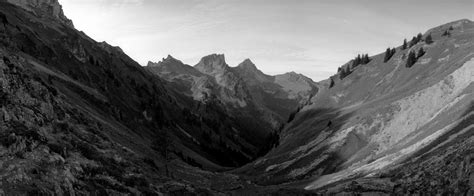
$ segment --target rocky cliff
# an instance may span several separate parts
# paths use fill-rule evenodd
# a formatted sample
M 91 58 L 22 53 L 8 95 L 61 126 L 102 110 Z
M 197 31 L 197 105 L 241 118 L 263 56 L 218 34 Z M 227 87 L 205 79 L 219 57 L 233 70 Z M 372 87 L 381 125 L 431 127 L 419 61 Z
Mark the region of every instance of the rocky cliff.
M 72 21 L 65 16 L 63 12 L 62 7 L 59 3 L 58 0 L 2 0 L 16 5 L 24 9 L 33 13 L 39 17 L 44 17 L 57 20 L 71 27 L 73 27 L 73 25 Z

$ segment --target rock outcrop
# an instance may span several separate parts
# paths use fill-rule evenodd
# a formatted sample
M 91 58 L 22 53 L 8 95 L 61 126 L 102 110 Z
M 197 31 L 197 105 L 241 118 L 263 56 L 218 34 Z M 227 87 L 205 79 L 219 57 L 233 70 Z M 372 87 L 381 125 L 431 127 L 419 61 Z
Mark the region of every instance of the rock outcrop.
M 73 27 L 73 25 L 72 21 L 65 16 L 61 6 L 58 1 L 59 0 L 3 0 L 23 8 L 24 9 L 33 13 L 39 17 L 45 17 L 54 19 L 59 21 L 64 24 L 69 25 L 67 26 Z

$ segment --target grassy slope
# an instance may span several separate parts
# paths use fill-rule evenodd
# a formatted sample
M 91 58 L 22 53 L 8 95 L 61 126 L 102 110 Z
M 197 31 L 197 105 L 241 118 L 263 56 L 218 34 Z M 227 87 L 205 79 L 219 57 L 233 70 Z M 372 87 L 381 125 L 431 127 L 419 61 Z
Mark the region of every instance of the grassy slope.
M 435 40 L 432 44 L 419 43 L 410 49 L 402 50 L 399 46 L 396 53 L 387 63 L 383 63 L 383 54 L 373 56 L 369 64 L 359 66 L 348 76 L 342 80 L 335 79 L 335 86 L 330 89 L 323 89 L 312 99 L 312 105 L 305 107 L 285 129 L 282 134 L 280 145 L 266 156 L 238 171 L 244 173 L 262 172 L 257 179 L 265 184 L 278 184 L 289 181 L 312 182 L 313 187 L 318 187 L 339 179 L 359 177 L 372 172 L 379 173 L 377 169 L 362 170 L 355 172 L 357 168 L 364 168 L 371 163 L 376 168 L 383 163 L 381 159 L 401 149 L 407 148 L 424 138 L 465 116 L 464 111 L 472 100 L 472 76 L 469 76 L 471 64 L 464 64 L 474 57 L 473 48 L 474 23 L 462 21 L 444 25 L 429 31 Z M 407 55 L 409 50 L 418 50 L 422 46 L 427 52 L 412 68 L 406 68 L 403 56 Z M 448 76 L 464 65 L 464 71 L 457 72 L 456 76 L 463 77 L 463 80 L 451 80 Z M 454 27 L 451 37 L 440 36 L 450 26 Z M 393 185 L 382 180 L 381 184 L 386 184 L 390 192 Z M 401 161 L 410 156 L 410 153 L 395 160 Z M 463 148 L 456 149 L 453 145 L 454 153 L 463 152 Z M 430 115 L 435 115 L 439 110 L 440 114 L 434 119 L 429 119 Z M 341 191 L 346 186 L 341 186 L 332 191 Z M 414 151 L 422 151 L 424 144 Z M 429 114 L 416 113 L 420 111 L 430 112 Z M 398 121 L 405 114 L 406 120 Z M 428 88 L 423 94 L 416 93 Z M 453 82 L 452 90 L 448 82 Z M 403 178 L 398 182 L 403 184 Z M 434 106 L 433 109 L 424 108 Z M 400 126 L 397 131 L 395 125 Z M 463 128 L 470 128 L 466 124 Z M 421 120 L 417 121 L 418 114 Z M 450 106 L 443 109 L 446 104 Z M 453 133 L 447 132 L 447 136 Z M 328 126 L 330 120 L 332 125 Z

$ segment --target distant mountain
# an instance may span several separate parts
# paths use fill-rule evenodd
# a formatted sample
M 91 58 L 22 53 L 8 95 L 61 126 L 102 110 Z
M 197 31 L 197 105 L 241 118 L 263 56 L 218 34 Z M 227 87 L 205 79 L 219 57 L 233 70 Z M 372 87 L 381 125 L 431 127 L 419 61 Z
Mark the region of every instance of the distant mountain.
M 340 72 L 322 83 L 318 93 L 297 113 L 292 121 L 285 126 L 280 136 L 280 144 L 269 153 L 255 162 L 237 170 L 236 173 L 259 175 L 253 180 L 263 185 L 279 185 L 284 184 L 289 187 L 300 187 L 316 194 L 342 194 L 346 193 L 377 194 L 397 194 L 401 195 L 414 194 L 472 194 L 474 189 L 472 182 L 474 145 L 474 22 L 467 20 L 460 20 L 431 29 L 412 42 L 406 49 L 396 46 L 394 55 L 385 62 L 385 53 L 372 56 L 367 64 L 355 64 L 353 60 L 345 64 Z M 411 51 L 415 53 L 413 66 L 407 63 Z
M 318 85 L 310 79 L 302 75 L 293 72 L 274 76 L 267 75 L 260 71 L 251 60 L 247 59 L 235 67 L 231 67 L 226 64 L 224 55 L 212 54 L 201 59 L 200 62 L 193 67 L 185 64 L 177 60 L 171 60 L 170 56 L 157 63 L 149 62 L 146 68 L 166 80 L 171 82 L 186 95 L 191 96 L 196 100 L 204 102 L 211 100 L 215 100 L 222 104 L 232 114 L 236 114 L 240 113 L 246 116 L 253 116 L 254 119 L 260 119 L 267 123 L 271 126 L 266 130 L 276 129 L 288 119 L 289 115 L 318 91 Z

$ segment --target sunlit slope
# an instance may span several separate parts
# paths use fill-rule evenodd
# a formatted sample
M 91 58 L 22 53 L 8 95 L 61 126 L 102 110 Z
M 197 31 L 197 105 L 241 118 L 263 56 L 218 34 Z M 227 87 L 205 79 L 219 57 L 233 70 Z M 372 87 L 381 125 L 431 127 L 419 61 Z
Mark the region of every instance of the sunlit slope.
M 381 172 L 393 168 L 407 159 L 434 142 L 445 142 L 436 139 L 450 135 L 450 140 L 461 136 L 471 138 L 473 133 L 472 121 L 465 121 L 472 118 L 472 105 L 474 101 L 474 23 L 467 20 L 460 20 L 430 30 L 422 36 L 432 35 L 434 43 L 428 44 L 423 40 L 412 47 L 404 50 L 400 47 L 396 48 L 396 52 L 388 62 L 383 62 L 384 54 L 374 55 L 368 64 L 356 67 L 351 74 L 341 80 L 338 74 L 333 77 L 335 84 L 329 89 L 329 83 L 312 99 L 310 104 L 303 108 L 285 128 L 281 135 L 280 145 L 263 158 L 248 167 L 249 171 L 262 172 L 259 179 L 268 184 L 273 184 L 297 180 L 304 180 L 299 186 L 306 189 L 316 189 L 328 184 L 342 180 L 377 175 Z M 411 68 L 406 67 L 406 59 L 410 51 L 417 51 L 422 47 L 426 52 Z M 449 27 L 453 27 L 449 36 L 441 36 Z M 473 144 L 471 140 L 466 142 Z

